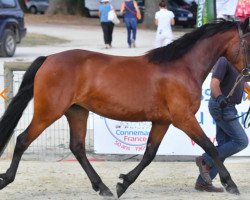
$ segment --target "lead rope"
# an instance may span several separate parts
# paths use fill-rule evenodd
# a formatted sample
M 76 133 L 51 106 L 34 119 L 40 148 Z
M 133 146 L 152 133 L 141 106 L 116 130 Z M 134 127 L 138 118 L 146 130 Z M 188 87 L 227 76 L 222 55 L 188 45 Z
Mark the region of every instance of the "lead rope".
M 239 74 L 236 79 L 235 83 L 233 87 L 227 96 L 226 99 L 229 99 L 233 94 L 235 90 L 235 89 L 239 83 L 243 78 L 244 76 L 241 74 Z
M 244 76 L 243 76 L 241 72 L 237 77 L 235 83 L 233 87 L 230 91 L 228 95 L 227 94 L 226 99 L 229 103 L 230 102 L 230 98 L 233 94 L 237 86 Z M 221 110 L 221 116 L 222 120 L 224 120 L 223 113 L 224 109 L 223 111 L 223 107 Z M 232 119 L 226 121 L 231 121 L 241 117 L 242 116 L 239 116 Z
M 245 128 L 249 128 L 250 124 L 249 120 L 250 106 L 247 112 L 246 116 L 244 120 L 244 126 Z

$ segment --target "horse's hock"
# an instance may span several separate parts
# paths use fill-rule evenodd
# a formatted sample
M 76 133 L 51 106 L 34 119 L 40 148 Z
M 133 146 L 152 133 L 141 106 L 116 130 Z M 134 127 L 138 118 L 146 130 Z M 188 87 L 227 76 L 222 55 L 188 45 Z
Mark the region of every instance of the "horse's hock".
M 71 155 L 71 151 L 69 149 L 69 129 L 68 122 L 64 116 L 48 127 L 44 132 L 38 139 L 33 142 L 25 153 L 22 159 L 29 160 L 34 160 L 32 159 L 41 160 L 60 160 L 66 158 Z M 23 75 L 30 65 L 30 62 L 4 62 L 4 88 L 8 89 L 6 94 L 4 95 L 8 98 L 5 102 L 5 109 L 10 102 L 13 97 L 17 92 L 22 80 Z M 29 124 L 32 118 L 33 114 L 33 100 L 28 106 L 25 110 L 23 115 L 14 131 L 14 133 L 3 155 L 4 158 L 9 158 L 12 156 L 16 141 L 17 136 L 25 130 Z M 93 151 L 93 115 L 94 114 L 90 113 L 88 121 L 88 127 L 86 141 L 86 151 Z

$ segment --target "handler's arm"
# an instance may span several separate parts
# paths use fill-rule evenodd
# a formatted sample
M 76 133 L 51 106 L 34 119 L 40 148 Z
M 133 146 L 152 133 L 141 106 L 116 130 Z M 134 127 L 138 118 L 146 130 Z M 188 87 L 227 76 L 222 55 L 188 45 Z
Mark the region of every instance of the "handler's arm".
M 212 97 L 216 98 L 220 95 L 222 94 L 220 87 L 220 80 L 214 77 L 213 77 L 210 84 L 211 94 Z

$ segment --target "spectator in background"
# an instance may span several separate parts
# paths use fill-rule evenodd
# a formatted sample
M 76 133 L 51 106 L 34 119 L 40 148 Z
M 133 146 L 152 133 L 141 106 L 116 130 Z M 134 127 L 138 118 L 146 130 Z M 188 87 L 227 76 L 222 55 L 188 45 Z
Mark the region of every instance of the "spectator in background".
M 101 0 L 101 5 L 99 7 L 99 14 L 101 25 L 103 32 L 104 36 L 105 48 L 107 49 L 112 47 L 112 37 L 114 25 L 111 21 L 108 20 L 108 14 L 111 9 L 114 9 L 112 5 L 110 4 L 109 0 Z
M 129 48 L 134 47 L 136 47 L 135 43 L 136 39 L 137 25 L 137 19 L 136 15 L 138 11 L 139 14 L 140 12 L 137 2 L 133 0 L 125 0 L 122 4 L 120 11 L 123 15 L 124 13 L 124 21 L 126 25 L 127 31 L 127 40 Z M 131 38 L 131 34 L 132 32 L 132 36 Z
M 159 3 L 159 7 L 160 9 L 159 11 L 155 13 L 155 23 L 157 26 L 156 40 L 155 44 L 156 48 L 164 46 L 172 42 L 173 38 L 173 35 L 171 25 L 175 25 L 174 14 L 173 12 L 168 10 L 166 2 L 163 0 Z

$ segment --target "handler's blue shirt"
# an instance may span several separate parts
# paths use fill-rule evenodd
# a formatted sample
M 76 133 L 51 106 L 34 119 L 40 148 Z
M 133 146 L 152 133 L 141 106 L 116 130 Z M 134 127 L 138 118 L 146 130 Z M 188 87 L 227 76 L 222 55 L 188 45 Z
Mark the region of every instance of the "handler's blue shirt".
M 220 88 L 223 95 L 227 96 L 233 87 L 235 83 L 236 79 L 239 74 L 239 73 L 229 61 L 224 57 L 220 57 L 217 62 L 214 66 L 212 72 L 212 77 L 219 79 L 221 81 L 220 84 Z M 237 86 L 234 92 L 230 98 L 232 104 L 240 104 L 242 99 L 242 96 L 244 88 L 244 80 L 242 80 Z
M 101 4 L 99 7 L 99 11 L 101 12 L 100 21 L 103 22 L 110 22 L 108 19 L 108 14 L 111 9 L 111 5 L 109 3 L 107 4 Z

